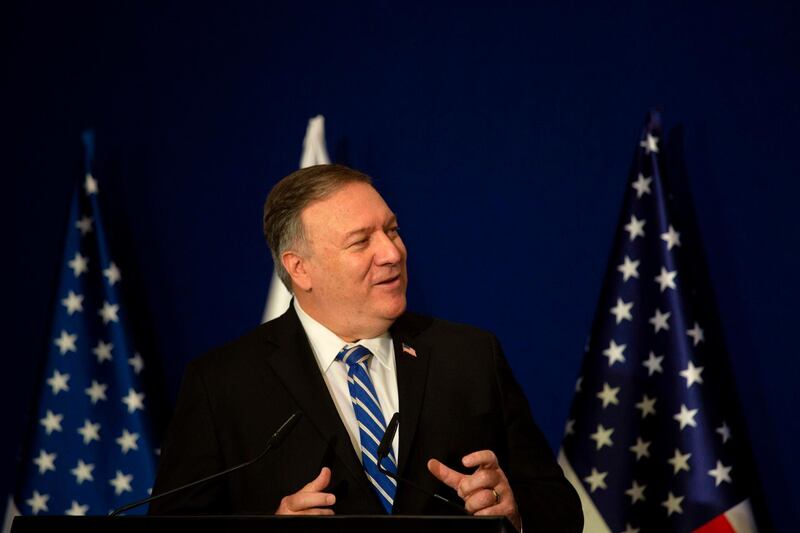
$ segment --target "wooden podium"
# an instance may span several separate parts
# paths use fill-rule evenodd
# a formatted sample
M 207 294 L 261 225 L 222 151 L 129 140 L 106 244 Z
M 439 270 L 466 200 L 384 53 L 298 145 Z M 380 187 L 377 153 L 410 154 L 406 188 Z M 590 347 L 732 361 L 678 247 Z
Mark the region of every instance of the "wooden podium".
M 515 533 L 514 527 L 503 517 L 397 516 L 364 516 L 299 517 L 255 516 L 126 516 L 113 517 L 97 516 L 81 517 L 59 516 L 18 516 L 13 521 L 11 533 L 39 533 L 79 531 L 89 533 L 204 533 L 208 532 L 243 533 L 301 532 L 320 533 L 340 532 L 355 533 L 379 532 L 384 533 L 445 533 L 452 532 L 475 533 Z

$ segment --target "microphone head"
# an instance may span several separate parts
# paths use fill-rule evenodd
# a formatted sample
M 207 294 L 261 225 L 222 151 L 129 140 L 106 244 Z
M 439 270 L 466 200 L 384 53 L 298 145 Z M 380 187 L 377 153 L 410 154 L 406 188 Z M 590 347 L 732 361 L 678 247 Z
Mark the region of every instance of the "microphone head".
M 271 447 L 276 448 L 281 444 L 283 440 L 291 431 L 303 415 L 301 411 L 296 411 L 277 429 L 270 439 Z
M 399 424 L 399 412 L 396 412 L 392 417 L 380 442 L 377 451 L 377 462 L 379 466 L 383 458 L 385 458 L 388 454 L 390 449 Z

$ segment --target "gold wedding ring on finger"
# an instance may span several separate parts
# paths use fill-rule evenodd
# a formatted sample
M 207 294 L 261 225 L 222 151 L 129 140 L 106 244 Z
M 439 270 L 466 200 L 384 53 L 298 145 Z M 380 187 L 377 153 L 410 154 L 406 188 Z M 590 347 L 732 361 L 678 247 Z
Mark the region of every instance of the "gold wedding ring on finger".
M 500 496 L 498 492 L 494 489 L 491 489 L 491 491 L 493 495 L 495 500 L 495 504 L 499 503 L 500 501 Z

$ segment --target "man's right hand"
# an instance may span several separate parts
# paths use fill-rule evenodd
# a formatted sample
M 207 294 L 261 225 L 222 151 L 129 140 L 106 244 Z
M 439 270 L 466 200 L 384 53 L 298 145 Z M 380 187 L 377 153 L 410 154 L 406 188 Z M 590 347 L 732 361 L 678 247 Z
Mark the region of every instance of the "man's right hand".
M 278 509 L 275 512 L 276 515 L 333 515 L 334 511 L 325 507 L 335 504 L 336 499 L 334 494 L 322 492 L 328 485 L 331 479 L 331 470 L 327 467 L 323 467 L 318 477 L 309 483 L 297 492 L 283 498 Z

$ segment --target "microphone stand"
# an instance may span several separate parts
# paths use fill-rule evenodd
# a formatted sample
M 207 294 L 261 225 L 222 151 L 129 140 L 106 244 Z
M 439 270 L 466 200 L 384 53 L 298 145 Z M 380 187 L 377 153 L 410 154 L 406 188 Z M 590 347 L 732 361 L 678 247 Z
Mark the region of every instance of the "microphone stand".
M 290 416 L 273 434 L 270 438 L 264 450 L 255 458 L 246 462 L 178 487 L 156 495 L 124 505 L 112 511 L 109 516 L 117 516 L 124 512 L 162 498 L 188 489 L 227 475 L 233 472 L 247 467 L 259 461 L 274 447 L 278 446 L 283 437 L 290 431 L 302 415 L 299 410 Z

